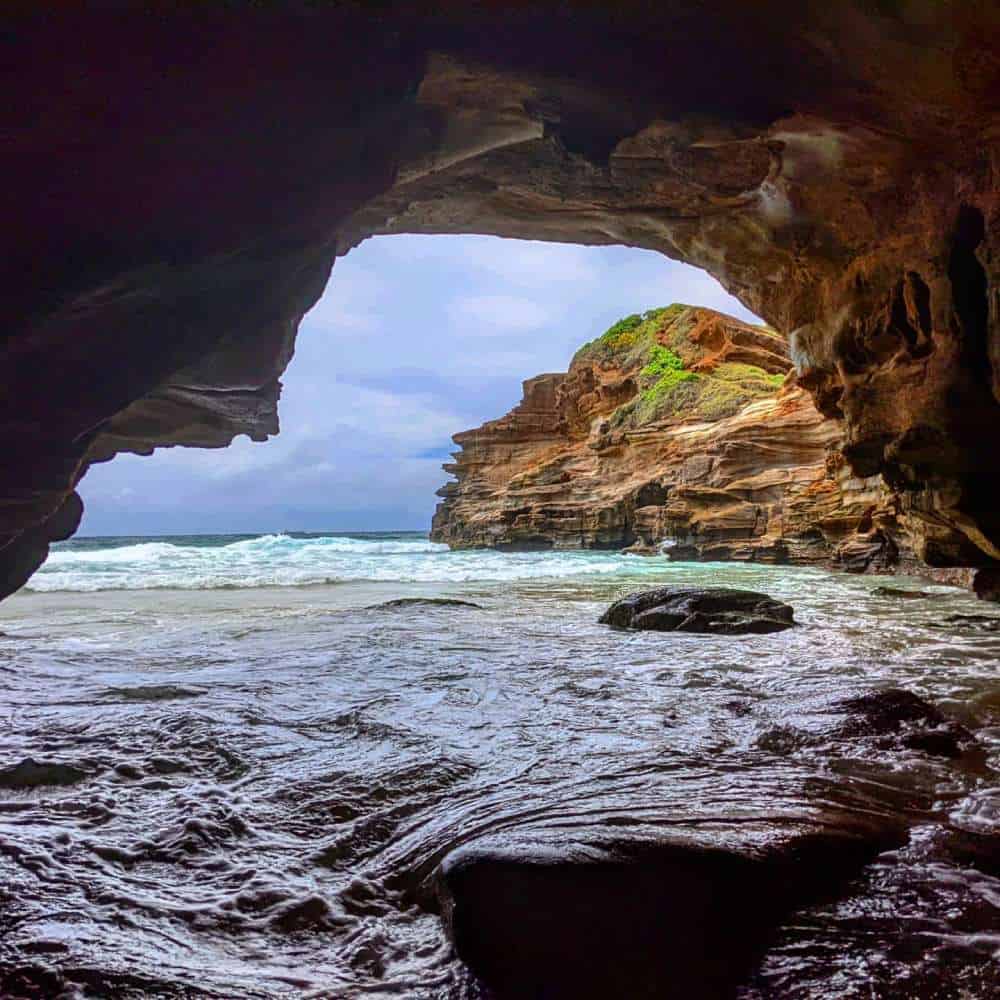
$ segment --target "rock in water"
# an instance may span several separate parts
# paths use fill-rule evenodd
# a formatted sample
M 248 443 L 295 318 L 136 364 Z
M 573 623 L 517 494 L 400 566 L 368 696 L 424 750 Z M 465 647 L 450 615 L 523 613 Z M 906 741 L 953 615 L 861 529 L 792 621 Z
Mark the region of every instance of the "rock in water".
M 732 996 L 737 985 L 749 975 L 777 922 L 795 906 L 828 891 L 884 850 L 901 842 L 900 829 L 891 823 L 868 823 L 816 815 L 801 824 L 727 823 L 670 831 L 658 843 L 598 842 L 563 837 L 560 843 L 520 842 L 517 836 L 486 838 L 450 853 L 437 874 L 442 916 L 460 957 L 500 1000 L 543 997 L 553 1000 L 681 997 L 707 1000 Z
M 435 607 L 466 607 L 481 610 L 482 606 L 473 602 L 452 598 L 428 597 L 414 597 L 410 598 L 400 598 L 387 601 L 377 605 L 370 606 L 370 610 L 383 609 Z
M 615 602 L 599 619 L 600 623 L 619 628 L 717 634 L 759 634 L 781 631 L 795 625 L 791 606 L 761 593 L 728 588 L 687 588 L 665 587 L 632 594 Z
M 75 767 L 62 763 L 46 761 L 36 761 L 31 758 L 26 758 L 19 763 L 0 769 L 0 788 L 17 789 L 28 789 L 43 786 L 58 786 L 75 784 L 86 777 L 85 772 Z
M 937 757 L 954 758 L 981 753 L 981 747 L 970 731 L 912 692 L 895 688 L 886 688 L 846 697 L 812 699 L 782 710 L 779 723 L 765 730 L 756 742 L 757 747 L 777 754 L 790 754 L 807 747 L 824 747 L 835 752 L 848 753 L 848 747 L 872 760 L 874 755 L 917 750 Z
M 887 586 L 880 586 L 872 589 L 872 596 L 888 597 L 892 597 L 904 599 L 925 599 L 933 597 L 934 594 L 924 591 L 917 591 L 909 590 Z
M 761 706 L 781 728 L 770 728 L 756 747 L 784 753 L 810 749 L 810 766 L 749 768 L 717 798 L 682 792 L 657 815 L 644 811 L 613 821 L 599 810 L 573 815 L 529 812 L 486 835 L 474 830 L 443 858 L 434 878 L 440 912 L 458 954 L 498 1000 L 605 1000 L 612 997 L 731 1000 L 748 980 L 777 930 L 800 906 L 852 893 L 855 875 L 884 851 L 900 848 L 927 816 L 925 800 L 935 798 L 945 762 L 933 758 L 960 756 L 975 764 L 975 737 L 922 698 L 902 689 L 863 690 L 811 698 L 769 699 Z M 963 835 L 946 839 L 942 849 L 964 862 L 993 871 L 995 838 Z M 854 783 L 826 761 L 864 760 L 863 781 Z

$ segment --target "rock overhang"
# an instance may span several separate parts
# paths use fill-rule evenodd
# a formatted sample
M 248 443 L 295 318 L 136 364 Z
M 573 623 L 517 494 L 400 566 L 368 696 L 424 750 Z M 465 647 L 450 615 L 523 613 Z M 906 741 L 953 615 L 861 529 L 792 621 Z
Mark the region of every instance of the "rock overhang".
M 847 3 L 822 9 L 777 1 L 763 4 L 537 5 L 527 12 L 504 5 L 385 5 L 376 16 L 359 5 L 118 17 L 87 10 L 21 16 L 14 24 L 18 100 L 10 191 L 5 403 L 0 410 L 0 437 L 8 457 L 0 485 L 3 591 L 15 590 L 44 543 L 89 461 L 172 444 L 223 446 L 241 432 L 259 440 L 277 431 L 276 401 L 298 321 L 322 291 L 334 258 L 373 233 L 462 232 L 647 247 L 704 268 L 791 340 L 793 359 L 822 410 L 846 421 L 847 456 L 861 474 L 886 473 L 923 529 L 923 556 L 938 564 L 994 566 L 1000 561 L 995 472 L 986 454 L 998 414 L 997 260 L 1000 217 L 1000 13 L 981 5 Z

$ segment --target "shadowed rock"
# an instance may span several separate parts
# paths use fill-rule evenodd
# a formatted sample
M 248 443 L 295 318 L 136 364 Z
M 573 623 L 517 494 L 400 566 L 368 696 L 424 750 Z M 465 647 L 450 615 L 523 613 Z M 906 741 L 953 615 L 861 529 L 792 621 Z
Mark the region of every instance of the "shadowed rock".
M 797 904 L 822 895 L 881 851 L 899 843 L 900 829 L 892 825 L 830 817 L 768 829 L 766 822 L 719 824 L 671 832 L 658 843 L 598 843 L 588 841 L 525 845 L 499 839 L 478 842 L 447 856 L 439 875 L 439 893 L 444 920 L 460 957 L 500 998 L 698 997 L 727 997 L 750 972 L 778 920 Z
M 615 602 L 598 621 L 616 628 L 718 634 L 760 634 L 781 631 L 795 625 L 792 607 L 762 593 L 726 588 L 684 588 L 667 587 L 632 594 Z
M 413 597 L 396 599 L 370 606 L 370 609 L 399 609 L 429 607 L 464 607 L 482 610 L 481 606 L 473 602 L 450 598 L 426 597 Z
M 0 769 L 0 787 L 11 789 L 23 789 L 46 786 L 70 785 L 85 779 L 85 772 L 72 766 L 56 762 L 36 761 L 31 758 L 26 758 L 19 763 Z
M 756 743 L 759 748 L 780 754 L 790 754 L 807 747 L 828 747 L 836 753 L 845 748 L 863 748 L 874 752 L 918 750 L 934 756 L 956 758 L 979 748 L 976 739 L 965 727 L 947 717 L 933 705 L 911 692 L 892 687 L 843 699 L 821 699 L 796 705 L 782 717 L 781 722 L 762 733 Z
M 777 930 L 798 908 L 848 892 L 859 870 L 882 853 L 908 843 L 910 826 L 924 822 L 942 774 L 954 764 L 913 757 L 913 748 L 948 757 L 975 747 L 975 738 L 929 703 L 907 691 L 888 689 L 828 697 L 769 701 L 767 710 L 783 723 L 789 751 L 808 748 L 808 756 L 786 766 L 780 762 L 744 771 L 743 795 L 718 797 L 707 809 L 704 797 L 679 795 L 655 818 L 636 816 L 628 826 L 588 816 L 526 817 L 522 825 L 475 839 L 447 855 L 436 875 L 441 913 L 459 956 L 497 998 L 698 998 L 734 997 L 750 977 Z M 951 837 L 948 850 L 989 868 L 990 838 Z M 852 755 L 864 761 L 863 782 L 846 781 L 827 766 L 827 759 Z

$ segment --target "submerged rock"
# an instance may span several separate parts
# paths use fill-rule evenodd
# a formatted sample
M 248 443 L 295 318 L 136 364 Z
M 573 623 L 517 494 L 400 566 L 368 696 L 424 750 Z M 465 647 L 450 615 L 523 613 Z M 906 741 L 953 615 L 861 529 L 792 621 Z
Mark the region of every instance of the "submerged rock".
M 873 596 L 888 597 L 894 597 L 904 599 L 922 599 L 934 597 L 932 593 L 924 591 L 915 591 L 887 586 L 880 586 L 875 588 L 871 592 Z
M 42 786 L 55 786 L 75 784 L 86 777 L 85 772 L 75 767 L 57 762 L 36 761 L 31 758 L 26 758 L 19 763 L 0 769 L 0 787 L 11 789 L 24 789 Z
M 944 617 L 940 623 L 931 623 L 931 627 L 952 629 L 957 628 L 971 631 L 1000 632 L 1000 616 L 976 614 L 953 614 Z
M 451 598 L 429 597 L 412 597 L 395 599 L 375 605 L 370 606 L 371 609 L 385 609 L 419 607 L 465 607 L 482 610 L 482 606 L 473 602 Z
M 795 623 L 791 606 L 761 593 L 728 588 L 686 588 L 666 587 L 632 594 L 614 602 L 598 621 L 617 628 L 716 634 L 772 633 L 792 627 Z
M 766 729 L 756 741 L 757 748 L 784 755 L 809 747 L 828 747 L 835 752 L 842 749 L 880 752 L 918 750 L 934 756 L 956 758 L 979 747 L 972 733 L 963 726 L 945 716 L 938 708 L 911 692 L 901 689 L 887 688 L 843 698 L 814 700 L 783 714 L 779 723 Z

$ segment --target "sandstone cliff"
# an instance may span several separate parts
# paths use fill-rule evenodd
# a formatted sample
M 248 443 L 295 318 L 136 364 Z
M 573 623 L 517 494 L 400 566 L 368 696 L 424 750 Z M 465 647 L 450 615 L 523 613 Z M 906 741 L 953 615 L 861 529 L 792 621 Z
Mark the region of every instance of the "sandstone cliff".
M 774 332 L 707 309 L 676 305 L 625 319 L 577 352 L 567 373 L 541 375 L 524 383 L 524 400 L 504 417 L 453 437 L 460 449 L 446 469 L 457 477 L 438 492 L 443 498 L 434 519 L 432 538 L 457 547 L 495 547 L 505 549 L 654 547 L 665 541 L 675 558 L 842 564 L 851 569 L 888 568 L 899 560 L 902 536 L 888 492 L 876 477 L 865 482 L 852 477 L 836 451 L 843 435 L 841 423 L 823 416 L 793 378 L 785 340 Z

